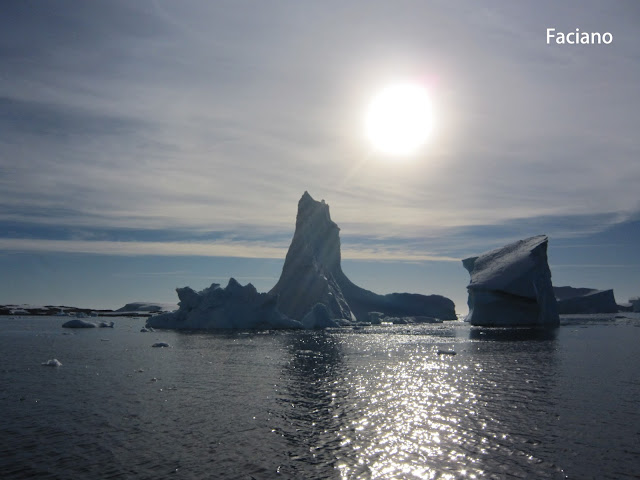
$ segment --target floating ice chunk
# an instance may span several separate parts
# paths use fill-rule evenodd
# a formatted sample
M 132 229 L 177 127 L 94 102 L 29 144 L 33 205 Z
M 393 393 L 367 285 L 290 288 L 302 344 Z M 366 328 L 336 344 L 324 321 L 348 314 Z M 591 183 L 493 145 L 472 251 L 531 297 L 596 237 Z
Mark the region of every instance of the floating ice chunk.
M 114 321 L 108 322 L 103 321 L 96 323 L 76 318 L 67 322 L 62 325 L 63 328 L 97 328 L 95 327 L 104 328 L 114 328 Z
M 151 327 L 145 327 L 141 328 L 140 332 L 154 332 L 155 330 Z
M 54 367 L 58 367 L 62 366 L 62 363 L 56 359 L 54 358 L 55 359 L 50 359 L 45 362 L 44 362 L 40 365 Z
M 167 343 L 163 342 L 157 342 L 152 345 L 152 347 L 158 348 L 162 348 L 169 347 L 171 346 Z
M 79 319 L 74 319 L 64 323 L 62 326 L 64 328 L 96 328 L 97 326 L 95 323 Z
M 469 312 L 467 319 L 472 325 L 485 326 L 558 326 L 559 318 L 556 299 L 553 291 L 547 257 L 548 238 L 544 234 L 515 242 L 484 254 L 463 260 L 463 266 L 470 272 L 471 281 L 467 287 Z

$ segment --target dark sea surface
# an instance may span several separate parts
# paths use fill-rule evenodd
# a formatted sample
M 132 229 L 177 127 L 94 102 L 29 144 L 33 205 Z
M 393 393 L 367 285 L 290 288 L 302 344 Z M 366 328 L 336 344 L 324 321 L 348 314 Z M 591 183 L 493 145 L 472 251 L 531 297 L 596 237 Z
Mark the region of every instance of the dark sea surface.
M 524 478 L 619 479 L 640 478 L 640 314 L 624 314 L 626 318 L 587 316 L 563 317 L 562 327 L 551 333 L 473 328 L 459 321 L 435 325 L 389 325 L 319 331 L 243 332 L 217 333 L 160 331 L 141 334 L 144 319 L 115 318 L 115 329 L 63 329 L 61 317 L 0 317 L 0 479 L 40 478 L 45 479 L 123 478 L 144 479 L 451 479 Z M 53 357 L 63 363 L 59 368 L 40 365 Z M 151 348 L 155 342 L 168 342 L 171 348 Z M 438 354 L 438 350 L 455 350 L 456 355 Z

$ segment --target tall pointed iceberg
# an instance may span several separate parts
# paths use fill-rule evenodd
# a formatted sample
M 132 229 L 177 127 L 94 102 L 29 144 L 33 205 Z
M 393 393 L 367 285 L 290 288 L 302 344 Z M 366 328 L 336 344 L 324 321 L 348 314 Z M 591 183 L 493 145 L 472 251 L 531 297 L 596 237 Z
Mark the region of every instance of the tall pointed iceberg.
M 417 321 L 426 317 L 436 317 L 440 319 L 456 319 L 453 301 L 441 296 L 399 293 L 378 295 L 354 285 L 341 270 L 339 227 L 330 219 L 329 206 L 323 201 L 318 203 L 306 191 L 299 202 L 294 236 L 287 254 L 280 279 L 270 293 L 258 293 L 251 283 L 243 286 L 232 278 L 224 289 L 216 283 L 198 293 L 188 287 L 176 289 L 180 301 L 178 310 L 150 317 L 146 323 L 147 327 L 178 329 L 221 329 L 320 328 L 343 325 L 358 320 L 369 320 L 371 311 L 381 316 L 398 317 L 415 317 Z
M 341 262 L 339 227 L 331 219 L 328 205 L 323 201 L 316 201 L 305 191 L 298 203 L 295 232 L 287 254 L 280 279 L 269 293 L 278 296 L 278 309 L 291 318 L 300 320 L 319 303 L 325 305 L 332 318 L 340 318 L 349 321 L 367 319 L 369 312 L 379 312 L 386 316 L 395 317 L 434 317 L 447 320 L 456 319 L 454 303 L 449 299 L 438 295 L 426 295 L 402 293 L 379 295 L 359 287 L 352 283 L 342 271 Z

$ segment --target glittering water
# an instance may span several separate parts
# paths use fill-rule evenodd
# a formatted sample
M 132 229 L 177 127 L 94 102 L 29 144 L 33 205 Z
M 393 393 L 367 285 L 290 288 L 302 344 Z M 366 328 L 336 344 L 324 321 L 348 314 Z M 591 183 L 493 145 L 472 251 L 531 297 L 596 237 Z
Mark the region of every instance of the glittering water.
M 556 333 L 474 329 L 461 322 L 416 326 L 385 326 L 310 332 L 220 333 L 139 332 L 144 320 L 118 318 L 114 329 L 64 330 L 61 318 L 0 318 L 0 412 L 0 478 L 146 478 L 295 479 L 578 478 L 640 478 L 640 317 L 631 313 L 625 318 L 566 318 Z M 53 357 L 62 362 L 61 368 L 40 365 Z M 151 348 L 155 342 L 168 342 L 172 348 Z M 437 352 L 455 350 L 456 356 Z

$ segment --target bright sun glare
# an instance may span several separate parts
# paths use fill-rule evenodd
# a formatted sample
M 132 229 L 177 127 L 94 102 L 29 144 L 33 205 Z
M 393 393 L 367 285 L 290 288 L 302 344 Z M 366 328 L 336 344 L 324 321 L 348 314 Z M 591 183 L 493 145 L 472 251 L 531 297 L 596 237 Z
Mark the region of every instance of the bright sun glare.
M 386 154 L 400 156 L 413 154 L 427 141 L 432 125 L 432 116 L 431 103 L 426 89 L 418 84 L 410 83 L 401 83 L 389 86 L 380 91 L 373 99 L 367 112 L 365 128 L 367 137 L 376 150 Z

